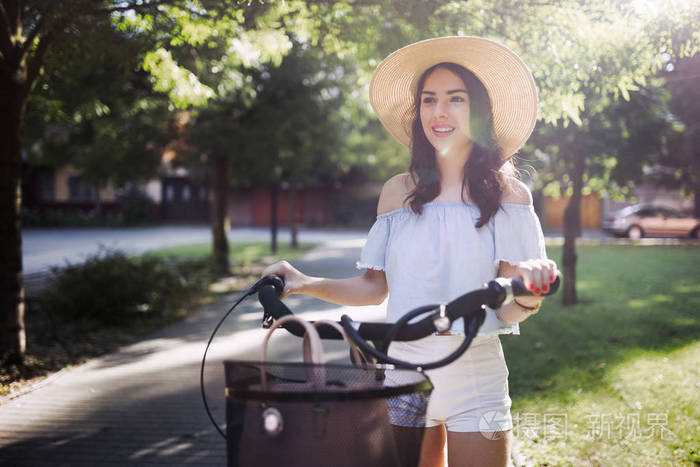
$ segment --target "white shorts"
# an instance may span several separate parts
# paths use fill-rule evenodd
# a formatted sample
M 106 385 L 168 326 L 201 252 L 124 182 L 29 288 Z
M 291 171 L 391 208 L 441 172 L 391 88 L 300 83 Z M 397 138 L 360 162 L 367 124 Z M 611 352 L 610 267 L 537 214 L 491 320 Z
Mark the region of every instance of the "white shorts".
M 434 387 L 428 403 L 425 426 L 429 427 L 444 424 L 449 431 L 460 432 L 480 432 L 484 433 L 510 430 L 513 426 L 510 412 L 511 402 L 508 392 L 508 371 L 499 337 L 495 335 L 475 338 L 465 353 L 455 361 L 444 367 L 426 371 Z M 443 358 L 456 349 L 462 342 L 464 337 L 460 335 L 433 335 L 416 341 L 391 343 L 389 355 L 396 358 L 414 363 L 428 363 Z

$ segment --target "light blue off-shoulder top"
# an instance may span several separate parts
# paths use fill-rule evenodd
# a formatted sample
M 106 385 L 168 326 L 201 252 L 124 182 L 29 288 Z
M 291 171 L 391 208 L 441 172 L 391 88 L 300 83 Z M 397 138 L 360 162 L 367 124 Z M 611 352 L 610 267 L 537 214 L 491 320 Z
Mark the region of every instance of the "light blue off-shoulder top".
M 451 202 L 431 202 L 424 204 L 422 214 L 418 215 L 409 208 L 398 209 L 378 216 L 371 229 L 357 265 L 358 269 L 372 269 L 385 271 L 389 292 L 387 307 L 387 320 L 393 322 L 412 309 L 424 305 L 448 302 L 467 292 L 480 287 L 496 277 L 500 260 L 514 264 L 527 259 L 546 259 L 545 243 L 540 223 L 532 205 L 503 203 L 495 215 L 481 228 L 474 227 L 481 213 L 475 203 Z M 478 335 L 519 334 L 519 324 L 507 324 L 501 321 L 494 310 L 487 309 L 486 318 Z M 463 333 L 464 328 L 462 320 L 457 320 L 452 327 L 452 332 Z

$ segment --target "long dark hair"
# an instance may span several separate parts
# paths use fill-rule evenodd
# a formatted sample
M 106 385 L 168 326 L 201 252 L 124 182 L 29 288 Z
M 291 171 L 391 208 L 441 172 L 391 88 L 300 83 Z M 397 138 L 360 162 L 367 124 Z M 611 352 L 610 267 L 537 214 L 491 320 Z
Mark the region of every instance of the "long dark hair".
M 480 209 L 481 215 L 476 224 L 477 228 L 485 225 L 500 207 L 505 181 L 504 176 L 500 169 L 503 165 L 502 151 L 498 145 L 493 130 L 493 119 L 490 100 L 487 91 L 481 82 L 471 71 L 457 64 L 445 62 L 433 66 L 425 71 L 419 79 L 414 98 L 412 121 L 412 155 L 409 171 L 415 187 L 407 197 L 406 201 L 410 200 L 410 207 L 416 214 L 421 214 L 424 204 L 436 198 L 440 192 L 440 177 L 435 154 L 435 150 L 426 137 L 420 119 L 420 110 L 421 94 L 427 77 L 438 68 L 444 68 L 454 73 L 464 82 L 469 96 L 470 112 L 470 132 L 473 143 L 472 151 L 464 167 L 462 186 L 462 201 L 466 201 L 463 196 L 466 187 L 471 199 Z

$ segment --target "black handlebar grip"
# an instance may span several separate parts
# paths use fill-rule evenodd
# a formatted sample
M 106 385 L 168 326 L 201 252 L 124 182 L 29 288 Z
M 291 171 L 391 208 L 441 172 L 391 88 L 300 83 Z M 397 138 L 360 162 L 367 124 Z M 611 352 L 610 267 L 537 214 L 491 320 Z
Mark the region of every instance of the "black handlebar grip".
M 266 282 L 274 286 L 277 296 L 281 296 L 284 290 L 285 283 L 283 277 L 275 275 L 269 275 L 264 278 Z
M 284 281 L 282 277 L 275 275 L 269 275 L 260 279 L 247 291 L 247 295 L 251 295 L 260 291 L 264 286 L 269 285 L 273 286 L 278 297 L 282 295 L 284 288 Z
M 548 292 L 537 295 L 530 291 L 525 288 L 522 278 L 515 278 L 511 280 L 512 288 L 512 292 L 515 297 L 522 296 L 538 296 L 545 297 L 550 296 L 556 293 L 560 285 L 561 280 L 561 276 L 558 274 L 554 281 L 549 284 L 549 288 Z

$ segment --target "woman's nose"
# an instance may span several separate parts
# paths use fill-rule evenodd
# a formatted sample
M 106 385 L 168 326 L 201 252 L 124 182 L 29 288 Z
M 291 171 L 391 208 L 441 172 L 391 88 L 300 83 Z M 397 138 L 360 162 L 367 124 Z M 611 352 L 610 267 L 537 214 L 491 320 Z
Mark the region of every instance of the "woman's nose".
M 437 103 L 436 108 L 435 116 L 438 117 L 446 117 L 447 115 L 447 108 L 445 103 L 441 101 Z

